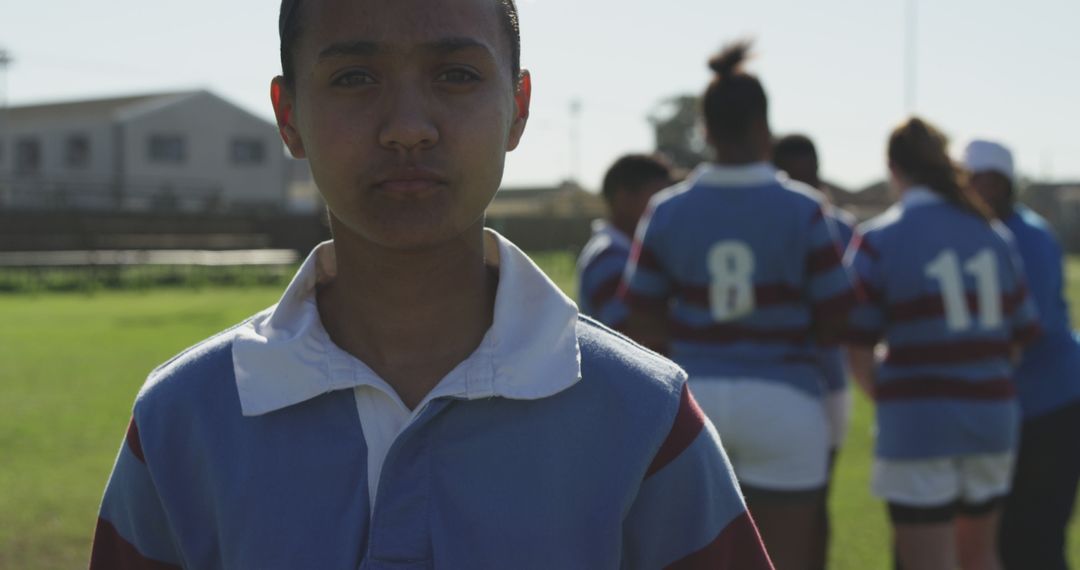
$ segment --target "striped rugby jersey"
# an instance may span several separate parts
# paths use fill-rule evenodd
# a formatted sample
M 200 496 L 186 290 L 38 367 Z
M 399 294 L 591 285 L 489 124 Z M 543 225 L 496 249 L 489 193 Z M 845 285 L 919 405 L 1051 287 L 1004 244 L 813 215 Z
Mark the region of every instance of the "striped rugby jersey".
M 765 162 L 741 167 L 706 165 L 698 168 L 686 181 L 656 195 L 638 228 L 622 295 L 634 309 L 668 315 L 671 357 L 694 377 L 749 377 L 785 383 L 816 396 L 822 394 L 823 382 L 819 353 L 811 334 L 816 321 L 826 316 L 843 318 L 856 301 L 853 287 L 842 264 L 836 229 L 824 214 L 821 194 L 807 186 L 794 182 Z
M 827 393 L 838 393 L 848 389 L 848 371 L 845 353 L 839 346 L 819 346 L 819 357 L 823 371 L 824 388 Z M 856 221 L 854 216 L 848 212 L 835 207 L 829 207 L 827 215 L 833 220 L 838 233 L 839 243 L 842 251 L 846 250 L 853 236 Z
M 618 298 L 617 293 L 630 253 L 632 239 L 606 221 L 596 219 L 593 224 L 593 235 L 582 251 L 577 264 L 579 286 L 578 305 L 582 313 L 591 316 L 609 327 L 618 330 L 625 321 L 629 311 L 625 304 Z
M 1054 411 L 1080 399 L 1080 346 L 1071 328 L 1069 307 L 1063 296 L 1062 250 L 1044 219 L 1024 206 L 1017 206 L 1014 213 L 1003 221 L 1013 234 L 1023 263 L 1031 296 L 1038 309 L 1043 335 L 1025 350 L 1020 364 L 1014 374 L 1024 419 L 1029 419 Z
M 499 237 L 499 283 L 490 335 L 465 368 L 467 390 L 459 395 L 433 398 L 394 441 L 385 458 L 374 502 L 369 495 L 366 439 L 353 390 L 358 369 L 321 357 L 311 335 L 290 327 L 298 305 L 313 301 L 313 257 L 309 257 L 279 304 L 179 355 L 154 371 L 141 391 L 103 499 L 93 545 L 90 569 L 138 568 L 379 570 L 498 569 L 673 569 L 766 570 L 772 568 L 713 426 L 694 401 L 682 370 L 583 316 L 521 251 Z M 280 353 L 280 363 L 257 375 L 235 363 L 261 351 L 263 344 Z
M 1020 261 L 1008 230 L 999 223 L 989 223 L 947 201 L 923 186 L 906 190 L 900 203 L 878 217 L 860 226 L 847 255 L 868 300 L 854 311 L 847 337 L 855 344 L 870 346 L 884 340 L 889 350 L 875 373 L 875 397 L 877 408 L 877 456 L 889 459 L 918 459 L 958 455 L 1008 452 L 1017 445 L 1018 411 L 1012 379 L 1011 351 L 1016 343 L 1026 342 L 1038 335 L 1037 313 L 1027 291 Z

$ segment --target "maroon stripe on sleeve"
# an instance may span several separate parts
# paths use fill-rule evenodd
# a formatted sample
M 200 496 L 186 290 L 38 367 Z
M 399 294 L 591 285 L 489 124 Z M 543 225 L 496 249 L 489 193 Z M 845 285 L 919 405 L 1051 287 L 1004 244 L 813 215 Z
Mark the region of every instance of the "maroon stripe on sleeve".
M 910 365 L 955 364 L 988 359 L 1011 357 L 1011 343 L 1006 341 L 991 341 L 978 340 L 972 341 L 945 342 L 941 343 L 921 345 L 896 346 L 890 347 L 885 362 L 888 364 L 901 366 Z
M 880 340 L 882 336 L 881 331 L 875 331 L 849 328 L 839 335 L 839 341 L 844 344 L 849 344 L 866 347 L 867 346 L 871 347 L 877 344 Z
M 690 392 L 688 384 L 683 384 L 679 407 L 672 426 L 668 434 L 647 470 L 645 476 L 647 478 L 659 471 L 674 460 L 688 448 L 698 436 L 704 427 L 705 423 L 705 416 Z
M 1029 344 L 1038 338 L 1043 332 L 1039 322 L 1033 322 L 1025 326 L 1013 330 L 1013 342 L 1023 345 Z
M 1028 296 L 1027 287 L 1021 284 L 1013 293 L 1004 295 L 1003 298 L 1003 312 L 1008 315 L 1012 314 L 1021 306 Z
M 773 570 L 773 565 L 767 553 L 757 528 L 748 513 L 745 511 L 727 525 L 713 541 L 701 549 L 665 567 L 665 570 Z
M 145 463 L 145 459 L 142 447 L 137 425 L 133 417 L 131 417 L 126 435 L 126 442 L 132 454 L 140 461 Z
M 663 272 L 663 268 L 658 258 L 650 250 L 646 248 L 638 241 L 634 241 L 632 247 L 630 258 L 630 263 L 635 265 L 640 268 L 653 272 Z
M 834 243 L 830 243 L 808 253 L 806 260 L 806 272 L 810 275 L 814 275 L 826 272 L 842 265 L 842 256 Z
M 839 295 L 818 302 L 813 305 L 813 312 L 815 320 L 822 320 L 828 318 L 845 317 L 858 303 L 858 296 L 855 290 L 850 290 Z
M 180 566 L 153 560 L 141 554 L 136 547 L 123 538 L 109 521 L 99 517 L 95 531 L 89 568 L 91 570 L 180 570 Z
M 680 341 L 719 344 L 726 344 L 742 342 L 801 344 L 809 340 L 810 330 L 805 328 L 763 330 L 733 325 L 720 324 L 703 327 L 692 327 L 676 321 L 669 321 L 669 327 L 672 339 Z
M 852 250 L 864 253 L 872 259 L 876 260 L 880 259 L 880 253 L 872 246 L 869 243 L 862 234 L 855 233 L 849 246 Z
M 610 278 L 599 285 L 590 297 L 591 306 L 598 311 L 607 303 L 615 299 L 619 291 L 622 275 L 615 275 Z
M 990 401 L 1008 400 L 1015 397 L 1015 387 L 1009 378 L 1002 378 L 978 381 L 970 381 L 952 378 L 918 377 L 920 378 L 903 378 L 877 384 L 874 390 L 874 399 L 879 402 L 900 400 L 923 399 L 952 399 Z
M 754 307 L 765 307 L 786 304 L 803 303 L 803 298 L 799 289 L 786 283 L 776 283 L 772 284 L 761 284 L 754 287 Z M 710 294 L 708 286 L 682 283 L 677 286 L 677 293 L 681 300 L 688 304 L 703 307 L 710 307 Z

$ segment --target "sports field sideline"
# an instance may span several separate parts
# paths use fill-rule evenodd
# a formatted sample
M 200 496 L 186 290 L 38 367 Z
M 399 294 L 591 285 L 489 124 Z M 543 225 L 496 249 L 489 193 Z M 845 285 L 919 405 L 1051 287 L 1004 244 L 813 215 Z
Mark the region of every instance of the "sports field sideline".
M 179 350 L 275 302 L 282 286 L 247 288 L 165 288 L 140 291 L 79 294 L 0 295 L 0 570 L 84 568 L 100 496 L 127 423 L 133 397 L 150 369 Z M 872 416 L 867 401 L 859 396 L 848 441 L 840 457 L 832 498 L 834 522 L 831 568 L 842 570 L 890 568 L 886 555 L 887 523 L 883 508 L 868 492 Z M 544 254 L 536 259 L 570 295 L 574 293 L 573 257 L 569 254 Z M 1069 260 L 1069 289 L 1074 325 L 1080 321 L 1080 256 Z M 1070 558 L 1073 565 L 1080 566 L 1080 522 L 1070 526 Z

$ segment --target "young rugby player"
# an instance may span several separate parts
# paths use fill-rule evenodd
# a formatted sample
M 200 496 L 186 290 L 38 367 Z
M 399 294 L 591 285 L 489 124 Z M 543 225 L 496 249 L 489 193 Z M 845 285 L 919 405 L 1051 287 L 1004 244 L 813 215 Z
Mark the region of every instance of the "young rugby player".
M 715 431 L 698 409 L 678 368 L 588 320 L 514 245 L 483 227 L 483 212 L 500 184 L 506 152 L 517 147 L 528 117 L 531 79 L 519 68 L 518 13 L 510 0 L 284 0 L 280 26 L 283 75 L 273 80 L 272 97 L 282 136 L 293 155 L 307 158 L 330 212 L 333 241 L 318 246 L 276 305 L 179 355 L 153 372 L 135 402 L 133 417 L 104 496 L 90 568 L 305 569 L 535 569 L 700 568 L 765 569 L 771 566 L 736 487 Z
M 965 188 L 962 174 L 947 155 L 947 140 L 937 129 L 916 117 L 892 132 L 887 148 L 892 185 L 901 192 L 900 202 L 882 215 L 860 226 L 847 255 L 869 301 L 854 312 L 849 351 L 853 376 L 876 402 L 877 435 L 873 479 L 873 492 L 887 502 L 900 560 L 905 569 L 998 569 L 995 538 L 1000 501 L 1007 494 L 1017 441 L 1019 412 L 1011 379 L 1014 349 L 1038 334 L 1038 322 L 1011 236 L 1002 225 L 990 222 L 987 206 Z M 875 363 L 874 346 L 882 341 L 887 347 L 886 357 Z
M 707 137 L 716 153 L 716 163 L 701 166 L 682 183 L 657 194 L 638 227 L 624 291 L 632 312 L 626 329 L 649 346 L 668 345 L 671 357 L 689 372 L 693 389 L 704 409 L 718 427 L 747 501 L 778 569 L 811 568 L 821 498 L 826 484 L 829 429 L 821 401 L 824 383 L 815 341 L 829 338 L 843 322 L 856 297 L 841 260 L 840 247 L 820 193 L 781 174 L 768 162 L 772 145 L 765 92 L 758 79 L 742 70 L 750 45 L 741 42 L 726 49 L 709 63 L 716 75 L 703 97 Z
M 616 294 L 629 257 L 632 237 L 637 224 L 652 196 L 672 183 L 670 167 L 661 159 L 645 155 L 627 155 L 618 159 L 608 170 L 603 180 L 602 193 L 609 211 L 608 219 L 595 221 L 593 225 L 594 235 L 582 250 L 577 266 L 579 287 L 578 306 L 582 312 L 617 330 L 624 324 L 628 311 Z
M 1016 203 L 1016 176 L 1011 152 L 999 143 L 981 140 L 970 143 L 964 151 L 963 161 L 971 176 L 971 184 L 1014 235 L 1023 263 L 1031 296 L 1038 309 L 1043 335 L 1025 351 L 1015 376 L 1023 420 L 1020 443 L 1011 491 L 1003 509 L 999 539 L 1003 562 L 1008 570 L 1037 569 L 1066 570 L 1066 531 L 1076 501 L 1080 464 L 1080 349 L 1071 327 L 1069 308 L 1063 294 L 1062 250 L 1045 220 L 1029 209 Z
M 829 426 L 829 480 L 819 506 L 820 518 L 814 568 L 821 570 L 827 567 L 830 526 L 828 507 L 828 497 L 837 453 L 845 438 L 850 421 L 852 402 L 845 355 L 839 346 L 820 346 L 819 355 L 825 388 L 824 403 Z M 794 180 L 801 182 L 821 191 L 828 197 L 827 189 L 819 177 L 819 159 L 814 143 L 805 135 L 794 134 L 782 137 L 774 143 L 772 161 L 775 166 L 786 173 Z M 846 249 L 853 234 L 856 217 L 830 203 L 826 211 L 836 226 L 841 247 Z

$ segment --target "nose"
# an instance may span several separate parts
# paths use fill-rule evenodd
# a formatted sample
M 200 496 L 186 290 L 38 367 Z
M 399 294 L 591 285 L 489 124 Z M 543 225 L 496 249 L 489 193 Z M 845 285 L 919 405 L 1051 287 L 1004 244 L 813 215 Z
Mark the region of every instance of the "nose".
M 421 89 L 409 88 L 399 88 L 391 95 L 379 134 L 379 143 L 389 149 L 404 151 L 429 148 L 435 145 L 439 139 L 439 131 L 435 123 L 428 99 Z

